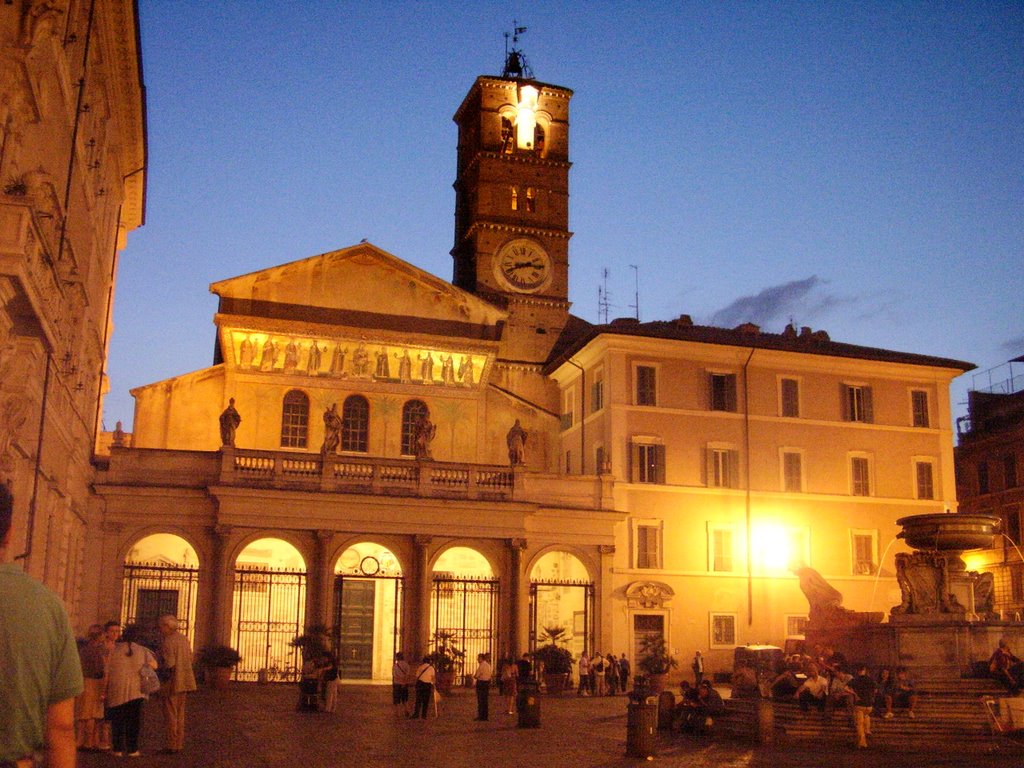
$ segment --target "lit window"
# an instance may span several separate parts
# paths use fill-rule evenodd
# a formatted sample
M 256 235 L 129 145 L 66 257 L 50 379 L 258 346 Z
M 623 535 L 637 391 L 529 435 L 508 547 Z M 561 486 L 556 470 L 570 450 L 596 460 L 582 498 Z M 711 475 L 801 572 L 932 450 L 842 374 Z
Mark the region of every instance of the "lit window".
M 712 648 L 733 648 L 736 644 L 736 614 L 724 614 L 712 613 L 710 616 L 710 644 Z
M 709 447 L 707 451 L 707 483 L 708 487 L 731 488 L 739 488 L 739 454 L 737 450 L 731 448 L 717 447 Z
M 506 117 L 501 117 L 501 130 L 502 152 L 506 154 L 511 154 L 514 149 L 514 128 L 511 120 Z
M 925 390 L 914 390 L 911 392 L 912 410 L 912 422 L 914 427 L 926 428 L 930 426 L 928 394 Z
M 720 411 L 735 412 L 737 407 L 736 392 L 736 374 L 710 374 L 710 394 L 711 410 Z
M 918 499 L 934 499 L 933 464 L 929 461 L 916 461 L 915 466 L 916 494 Z
M 851 490 L 851 494 L 857 496 L 869 496 L 871 493 L 870 474 L 870 463 L 867 457 L 858 456 L 850 457 Z
M 783 451 L 782 455 L 783 485 L 783 490 L 787 492 L 803 492 L 803 484 L 802 454 L 796 451 Z
M 422 419 L 429 419 L 429 411 L 425 403 L 418 400 L 410 400 L 403 405 L 402 418 L 401 449 L 401 455 L 414 456 L 417 452 L 416 440 L 417 428 Z
M 308 443 L 309 399 L 305 393 L 297 390 L 291 390 L 284 397 L 282 407 L 281 433 L 280 442 L 281 447 L 292 448 L 306 448 Z
M 536 193 L 535 189 L 531 187 L 526 187 L 526 208 L 527 212 L 535 212 L 536 208 Z
M 347 397 L 343 404 L 342 417 L 341 451 L 368 452 L 368 438 L 369 406 L 366 398 L 356 395 Z
M 780 412 L 783 417 L 800 417 L 799 398 L 799 380 L 790 378 L 782 378 L 780 381 Z
M 518 190 L 514 185 L 511 189 L 511 211 L 518 211 Z
M 656 368 L 652 366 L 639 365 L 635 367 L 636 391 L 636 404 L 653 406 L 657 404 L 656 372 Z
M 859 385 L 844 385 L 844 397 L 845 417 L 846 421 L 869 423 L 873 422 L 872 392 L 870 387 Z
M 876 545 L 876 534 L 871 531 L 852 531 L 851 537 L 853 568 L 853 573 L 859 575 L 873 575 L 876 571 L 875 555 Z

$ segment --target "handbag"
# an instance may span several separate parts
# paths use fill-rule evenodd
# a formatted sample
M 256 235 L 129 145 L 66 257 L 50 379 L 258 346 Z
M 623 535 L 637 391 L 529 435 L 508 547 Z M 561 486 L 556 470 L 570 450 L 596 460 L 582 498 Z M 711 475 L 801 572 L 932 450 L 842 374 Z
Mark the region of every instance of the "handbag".
M 140 689 L 143 694 L 148 696 L 159 691 L 161 687 L 161 682 L 157 675 L 156 671 L 145 662 L 139 671 L 140 681 Z

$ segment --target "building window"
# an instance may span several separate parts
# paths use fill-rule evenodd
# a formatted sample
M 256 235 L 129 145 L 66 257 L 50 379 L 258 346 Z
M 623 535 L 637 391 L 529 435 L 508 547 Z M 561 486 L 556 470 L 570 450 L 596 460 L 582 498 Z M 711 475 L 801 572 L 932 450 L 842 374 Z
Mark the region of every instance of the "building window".
M 783 490 L 786 492 L 792 492 L 796 493 L 804 490 L 803 478 L 802 453 L 798 451 L 786 450 L 782 450 L 782 459 Z
M 565 462 L 565 474 L 571 474 L 572 470 L 571 455 L 571 450 L 566 450 L 564 458 Z
M 511 120 L 507 117 L 501 117 L 501 128 L 502 150 L 503 154 L 511 154 L 514 149 L 514 139 L 515 131 Z
M 806 615 L 801 614 L 799 615 L 785 615 L 785 638 L 801 639 L 805 637 L 808 619 Z
M 799 380 L 791 378 L 782 378 L 780 381 L 780 414 L 784 417 L 800 417 Z
M 736 614 L 711 613 L 710 616 L 710 646 L 713 648 L 733 648 L 737 645 L 736 638 Z
M 915 476 L 916 498 L 921 499 L 935 499 L 934 491 L 933 464 L 931 461 L 920 461 L 915 461 Z
M 604 474 L 606 461 L 604 447 L 605 446 L 599 445 L 595 447 L 595 474 Z
M 283 397 L 280 446 L 287 448 L 305 448 L 308 444 L 309 399 L 306 394 L 298 390 L 291 390 Z
M 1004 513 L 1006 521 L 1006 535 L 1013 543 L 1018 546 L 1022 544 L 1021 510 L 1019 505 L 1006 506 Z
M 519 196 L 517 187 L 513 186 L 511 188 L 511 211 L 518 211 L 519 208 L 518 199 Z
M 562 432 L 569 429 L 574 425 L 575 393 L 573 389 L 568 389 L 563 392 L 562 399 L 561 428 Z
M 634 563 L 636 569 L 661 569 L 661 551 L 662 525 L 661 521 L 648 520 L 644 521 L 635 519 L 634 536 L 635 545 L 634 550 Z
M 342 419 L 341 450 L 355 452 L 368 452 L 368 444 L 369 405 L 365 397 L 354 395 L 347 397 L 343 404 Z
M 1004 488 L 1008 490 L 1018 486 L 1017 463 L 1015 454 L 1006 454 L 1003 458 L 1004 480 Z
M 844 407 L 844 416 L 846 421 L 869 423 L 873 422 L 872 392 L 870 387 L 861 385 L 843 385 Z
M 708 487 L 731 488 L 739 488 L 739 453 L 735 449 L 724 447 L 709 446 L 707 450 L 707 483 Z
M 657 404 L 656 371 L 655 366 L 639 365 L 635 367 L 635 389 L 636 405 L 642 405 L 653 406 Z
M 709 571 L 717 573 L 732 573 L 735 569 L 735 556 L 734 547 L 735 535 L 732 527 L 714 526 L 708 529 L 708 549 Z
M 710 377 L 710 398 L 711 410 L 718 411 L 735 412 L 737 407 L 736 394 L 736 374 L 716 374 L 712 373 Z
M 912 423 L 914 427 L 926 428 L 930 426 L 929 411 L 929 400 L 927 391 L 921 390 L 912 390 L 911 394 L 912 412 Z
M 873 575 L 877 570 L 875 558 L 877 536 L 875 531 L 854 530 L 851 534 L 853 573 L 857 575 Z
M 535 212 L 536 208 L 536 193 L 535 189 L 531 187 L 526 187 L 526 208 L 527 212 Z
M 597 371 L 594 375 L 591 385 L 591 412 L 597 412 L 603 409 L 604 405 L 604 398 L 603 375 L 603 371 Z
M 1020 565 L 1015 565 L 1010 567 L 1011 597 L 1012 602 L 1018 604 L 1024 601 L 1024 568 Z
M 851 494 L 857 496 L 867 496 L 871 495 L 870 469 L 870 462 L 868 458 L 864 456 L 851 456 L 850 462 Z
M 639 483 L 656 483 L 661 484 L 665 483 L 665 446 L 659 443 L 643 442 L 633 442 L 632 447 L 632 481 Z
M 415 456 L 417 452 L 416 438 L 418 426 L 422 420 L 429 420 L 429 410 L 424 402 L 417 400 L 410 400 L 403 405 L 402 418 L 401 445 L 401 455 Z
M 979 494 L 986 494 L 990 492 L 989 475 L 989 469 L 986 461 L 980 461 L 977 467 L 978 489 Z

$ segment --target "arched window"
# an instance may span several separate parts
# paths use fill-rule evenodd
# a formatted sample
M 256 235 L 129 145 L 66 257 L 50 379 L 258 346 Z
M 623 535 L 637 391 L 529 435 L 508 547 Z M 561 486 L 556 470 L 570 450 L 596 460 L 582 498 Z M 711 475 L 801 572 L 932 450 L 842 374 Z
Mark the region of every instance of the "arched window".
M 349 397 L 344 401 L 342 415 L 341 451 L 368 452 L 368 444 L 369 405 L 365 397 L 354 395 Z
M 511 210 L 516 211 L 518 210 L 518 188 L 512 185 L 511 190 Z
M 535 128 L 535 136 L 534 149 L 536 153 L 542 156 L 545 154 L 545 146 L 546 136 L 544 127 L 538 123 Z
M 501 131 L 502 153 L 507 154 L 511 154 L 514 149 L 514 139 L 515 133 L 513 123 L 508 117 L 503 116 L 501 119 Z
M 536 206 L 536 193 L 535 189 L 531 187 L 526 187 L 526 210 L 529 212 L 535 212 Z
M 401 450 L 402 455 L 416 455 L 416 428 L 421 418 L 429 417 L 429 410 L 423 402 L 418 400 L 411 400 L 404 403 L 402 417 Z
M 309 410 L 309 399 L 306 394 L 298 390 L 291 390 L 284 396 L 282 410 L 280 446 L 288 448 L 307 448 L 308 438 Z

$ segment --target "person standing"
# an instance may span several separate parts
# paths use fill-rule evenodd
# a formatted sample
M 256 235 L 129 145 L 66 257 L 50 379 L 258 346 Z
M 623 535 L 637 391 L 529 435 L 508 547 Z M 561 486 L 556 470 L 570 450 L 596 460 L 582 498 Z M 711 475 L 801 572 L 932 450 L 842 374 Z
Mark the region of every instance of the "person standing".
M 77 742 L 79 750 L 89 752 L 100 752 L 100 740 L 99 724 L 104 718 L 104 694 L 105 660 L 103 641 L 103 627 L 99 624 L 94 624 L 89 627 L 87 637 L 79 649 L 79 655 L 84 681 L 84 691 L 76 701 L 76 719 L 78 727 Z
M 0 659 L 4 660 L 3 682 L 0 686 L 0 764 L 26 768 L 36 765 L 35 758 L 45 749 L 48 768 L 74 768 L 76 761 L 74 718 L 74 701 L 84 688 L 75 639 L 65 609 L 56 595 L 26 574 L 16 564 L 7 562 L 13 515 L 13 502 L 9 489 L 0 482 Z
M 323 685 L 323 711 L 333 713 L 336 711 L 337 700 L 339 684 L 339 662 L 337 656 L 332 653 L 328 653 L 323 660 L 325 664 L 322 675 Z
M 404 653 L 400 651 L 395 654 L 392 672 L 392 700 L 396 717 L 411 717 L 412 712 L 409 697 L 409 688 L 411 673 L 410 665 L 404 658 Z
M 616 658 L 613 653 L 609 653 L 606 659 L 605 669 L 608 694 L 613 696 L 617 693 L 619 681 L 619 666 Z
M 695 681 L 695 687 L 699 688 L 704 676 L 704 660 L 701 653 L 698 649 L 695 653 L 691 666 L 694 673 Z
M 506 714 L 511 715 L 515 713 L 515 707 L 518 691 L 518 668 L 513 659 L 508 658 L 504 664 L 501 674 L 502 692 L 506 699 L 507 709 Z
M 605 678 L 605 659 L 601 651 L 596 651 L 592 659 L 590 666 L 592 695 L 598 697 L 606 695 Z
M 857 673 L 853 680 L 849 683 L 849 687 L 856 697 L 854 701 L 854 721 L 857 740 L 856 747 L 860 749 L 867 748 L 867 737 L 871 732 L 871 722 L 870 718 L 877 688 L 877 684 L 868 674 L 867 665 L 859 664 L 857 668 Z
M 163 638 L 161 653 L 164 680 L 160 693 L 165 726 L 165 746 L 159 754 L 174 754 L 181 751 L 184 745 L 186 696 L 197 688 L 192 666 L 192 651 L 187 638 L 178 631 L 179 624 L 176 617 L 168 614 L 160 617 L 158 629 Z
M 433 698 L 436 675 L 435 670 L 431 663 L 429 656 L 424 656 L 420 665 L 417 669 L 415 679 L 415 704 L 413 714 L 413 719 L 420 717 L 426 720 L 430 702 Z
M 589 696 L 590 684 L 590 660 L 585 651 L 582 652 L 578 661 L 579 681 L 577 692 L 577 696 Z
M 628 681 L 631 674 L 631 666 L 624 652 L 622 653 L 619 662 L 620 673 L 619 674 L 621 687 L 624 692 L 628 690 Z
M 141 724 L 142 707 L 147 695 L 142 692 L 140 673 L 145 665 L 156 671 L 157 661 L 151 651 L 136 642 L 136 634 L 130 626 L 121 636 L 108 658 L 106 685 L 106 718 L 111 722 L 112 740 L 112 755 L 137 757 L 141 754 L 139 750 L 139 735 Z
M 477 721 L 487 721 L 489 717 L 489 694 L 493 672 L 488 653 L 482 653 L 477 656 L 478 666 L 473 674 L 477 703 Z

